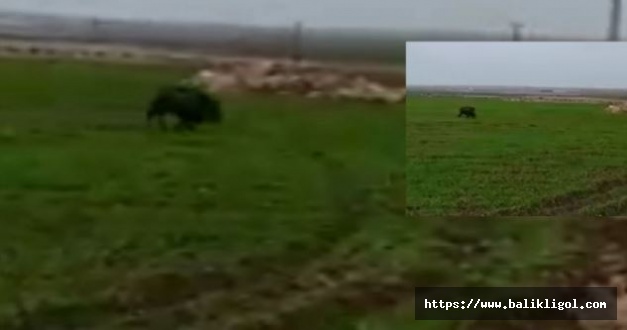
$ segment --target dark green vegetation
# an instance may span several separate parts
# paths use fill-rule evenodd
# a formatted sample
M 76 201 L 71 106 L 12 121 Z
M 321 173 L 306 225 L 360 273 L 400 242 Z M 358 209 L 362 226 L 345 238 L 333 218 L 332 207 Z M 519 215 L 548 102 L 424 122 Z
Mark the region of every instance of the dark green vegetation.
M 193 133 L 164 133 L 145 126 L 145 107 L 158 86 L 188 76 L 189 72 L 132 66 L 34 62 L 13 60 L 0 62 L 0 255 L 0 329 L 54 329 L 248 329 L 270 324 L 274 329 L 453 329 L 456 323 L 413 321 L 413 289 L 414 285 L 532 283 L 544 280 L 537 275 L 570 264 L 569 249 L 575 244 L 566 235 L 574 226 L 558 221 L 461 223 L 445 219 L 405 219 L 403 108 L 259 96 L 224 97 L 225 121 L 217 126 L 206 125 Z
M 407 173 L 408 205 L 417 215 L 573 215 L 614 216 L 627 214 L 627 142 L 625 135 L 627 127 L 627 117 L 606 114 L 602 105 L 584 104 L 513 102 L 490 98 L 414 97 L 407 100 Z M 459 107 L 468 104 L 477 107 L 477 120 L 468 120 L 457 117 Z

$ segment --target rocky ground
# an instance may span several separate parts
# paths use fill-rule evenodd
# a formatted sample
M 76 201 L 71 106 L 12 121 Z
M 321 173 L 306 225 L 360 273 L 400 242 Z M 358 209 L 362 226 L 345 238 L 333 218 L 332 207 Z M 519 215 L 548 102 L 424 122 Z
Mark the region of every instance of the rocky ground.
M 627 113 L 627 103 L 623 102 L 613 102 L 605 108 L 605 111 L 612 114 L 623 114 Z
M 405 88 L 386 86 L 381 82 L 377 81 L 362 74 L 353 74 L 336 70 L 299 63 L 273 60 L 260 60 L 262 61 L 233 63 L 226 62 L 219 65 L 215 65 L 210 69 L 200 71 L 196 76 L 192 77 L 191 82 L 202 86 L 217 93 L 232 92 L 255 92 L 298 95 L 310 98 L 328 98 L 342 100 L 355 100 L 378 103 L 402 103 L 405 99 Z

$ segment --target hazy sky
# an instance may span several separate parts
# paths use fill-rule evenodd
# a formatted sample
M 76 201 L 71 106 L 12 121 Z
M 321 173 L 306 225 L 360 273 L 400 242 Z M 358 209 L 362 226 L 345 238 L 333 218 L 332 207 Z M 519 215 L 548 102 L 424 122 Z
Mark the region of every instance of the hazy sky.
M 571 42 L 416 42 L 407 44 L 406 58 L 407 82 L 410 86 L 429 85 L 492 85 L 503 86 L 621 88 L 627 88 L 627 66 L 624 61 L 627 57 L 627 43 L 585 42 L 581 43 Z
M 507 31 L 510 20 L 518 20 L 524 22 L 529 33 L 554 33 L 560 35 L 600 36 L 606 34 L 608 22 L 610 0 L 314 0 L 104 0 L 1 0 L 0 9 L 92 15 L 107 17 L 167 19 L 259 24 L 264 25 L 285 25 L 299 19 L 312 26 L 393 28 L 404 29 L 437 29 L 490 30 Z

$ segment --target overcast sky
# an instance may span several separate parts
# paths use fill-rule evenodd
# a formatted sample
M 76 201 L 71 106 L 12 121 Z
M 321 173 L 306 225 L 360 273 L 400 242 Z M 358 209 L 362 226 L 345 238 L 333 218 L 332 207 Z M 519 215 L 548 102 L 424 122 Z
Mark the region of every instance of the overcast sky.
M 508 86 L 555 87 L 618 88 L 627 88 L 627 43 L 585 42 L 581 43 L 573 42 L 416 42 L 407 44 L 406 57 L 407 82 L 409 86 L 430 85 L 485 85 Z
M 314 0 L 104 0 L 0 0 L 0 9 L 57 13 L 67 13 L 107 17 L 142 18 L 259 24 L 264 25 L 286 25 L 300 19 L 311 26 L 391 28 L 401 29 L 490 30 L 507 31 L 509 22 L 515 19 L 524 22 L 528 33 L 551 33 L 574 36 L 600 36 L 606 34 L 609 16 L 610 0 Z

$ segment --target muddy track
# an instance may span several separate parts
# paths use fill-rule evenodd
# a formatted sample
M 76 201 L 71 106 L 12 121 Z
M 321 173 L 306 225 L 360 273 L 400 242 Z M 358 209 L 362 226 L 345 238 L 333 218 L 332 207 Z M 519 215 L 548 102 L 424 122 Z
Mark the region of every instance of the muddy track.
M 381 270 L 360 269 L 351 271 L 343 270 L 335 277 L 326 277 L 319 272 L 313 272 L 309 275 L 304 275 L 299 279 L 303 284 L 301 290 L 294 290 L 277 300 L 261 301 L 260 309 L 249 313 L 232 313 L 208 324 L 209 328 L 222 329 L 257 329 L 265 327 L 274 329 L 315 328 L 311 322 L 316 312 L 327 309 L 331 306 L 343 311 L 349 311 L 353 314 L 363 314 L 374 311 L 381 311 L 413 298 L 414 281 L 408 277 L 398 274 L 390 274 Z
M 562 195 L 546 198 L 532 205 L 499 210 L 489 215 L 492 216 L 525 216 L 529 215 L 540 216 L 585 215 L 617 216 L 626 214 L 626 206 L 622 204 L 621 200 L 615 201 L 613 196 L 618 192 L 627 188 L 627 176 L 613 179 L 600 181 L 591 188 L 578 190 Z M 590 205 L 607 204 L 607 206 L 597 210 L 600 214 L 589 214 L 588 212 L 596 209 L 591 209 Z
M 289 274 L 267 274 L 235 288 L 205 292 L 197 297 L 177 302 L 167 306 L 149 309 L 117 319 L 113 324 L 102 325 L 93 329 L 161 329 L 168 323 L 177 328 L 184 325 L 189 329 L 316 329 L 315 320 L 320 319 L 319 312 L 332 306 L 337 309 L 354 313 L 365 313 L 392 307 L 413 298 L 416 279 L 407 274 L 391 273 L 385 270 L 345 261 L 340 257 L 331 253 L 312 262 L 300 271 Z M 436 284 L 439 276 L 432 276 L 429 280 Z
M 340 271 L 342 275 L 334 282 L 330 277 L 326 288 L 321 288 L 320 281 L 311 281 L 308 290 L 292 292 L 281 299 L 267 302 L 267 308 L 262 308 L 253 312 L 241 314 L 235 313 L 215 323 L 215 328 L 226 329 L 314 329 L 316 324 L 302 323 L 310 315 L 339 300 L 344 310 L 358 310 L 364 312 L 376 310 L 381 311 L 413 298 L 408 293 L 417 282 L 410 277 L 405 277 L 401 274 L 388 274 L 378 271 L 368 271 L 363 268 L 355 273 L 348 269 Z M 623 234 L 627 229 L 627 222 L 619 221 L 588 221 L 577 220 L 564 224 L 570 228 L 564 239 L 577 247 L 569 256 L 579 261 L 572 268 L 561 270 L 551 276 L 549 282 L 556 286 L 616 285 L 615 278 L 621 275 L 623 283 L 627 282 L 624 278 L 627 268 L 627 243 L 623 238 Z M 478 322 L 466 329 L 538 329 L 583 330 L 626 329 L 622 327 L 615 328 L 617 322 L 624 326 L 627 314 L 621 316 L 619 308 L 619 322 L 611 321 L 591 322 L 574 320 L 566 321 L 516 321 L 507 323 L 499 322 Z M 452 243 L 456 243 L 455 234 L 442 232 L 441 237 Z M 320 268 L 316 266 L 313 271 L 305 274 L 320 274 Z M 309 275 L 303 276 L 305 284 Z M 300 322 L 289 322 L 299 318 Z M 346 294 L 352 290 L 354 294 Z
M 570 251 L 570 257 L 573 261 L 572 266 L 554 273 L 547 282 L 548 286 L 564 286 L 579 287 L 599 285 L 604 286 L 619 286 L 619 296 L 624 285 L 616 281 L 620 277 L 622 282 L 626 284 L 624 276 L 627 272 L 627 243 L 622 236 L 627 229 L 627 221 L 614 221 L 607 219 L 600 220 L 579 218 L 570 220 L 570 223 L 565 223 L 572 241 L 576 243 L 576 248 Z M 606 321 L 592 321 L 572 319 L 567 321 L 542 321 L 538 320 L 502 321 L 482 321 L 474 322 L 464 329 L 471 330 L 519 330 L 538 329 L 561 330 L 626 330 L 627 314 L 621 315 L 619 306 L 619 321 L 610 320 Z M 554 221 L 564 221 L 556 218 Z
M 114 329 L 194 329 L 273 329 L 277 330 L 298 329 L 324 329 L 325 324 L 334 313 L 359 317 L 373 312 L 380 313 L 413 302 L 415 286 L 437 286 L 454 283 L 459 280 L 457 272 L 443 273 L 439 270 L 432 272 L 391 269 L 364 262 L 364 248 L 344 249 L 343 243 L 351 241 L 351 233 L 336 241 L 333 248 L 297 268 L 272 271 L 262 271 L 255 266 L 258 272 L 231 286 L 224 286 L 213 289 L 197 289 L 197 294 L 191 297 L 173 300 L 162 306 L 145 306 L 139 309 L 121 310 L 106 319 L 112 323 L 97 322 L 98 327 L 81 327 L 81 329 L 103 330 Z M 622 252 L 623 256 L 627 256 L 627 245 L 622 238 L 621 231 L 627 228 L 627 221 L 622 228 L 599 228 L 600 222 L 572 221 L 564 226 L 573 229 L 571 234 L 575 238 L 563 237 L 570 244 L 586 247 L 577 250 L 586 261 L 572 271 L 555 277 L 556 284 L 588 283 L 591 276 L 606 278 L 608 273 L 615 272 L 626 264 L 622 258 L 601 258 L 597 256 Z M 491 228 L 453 219 L 443 219 L 435 233 L 440 242 L 430 251 L 456 265 L 461 264 L 458 260 L 482 260 L 491 251 L 498 250 L 499 244 L 486 246 L 486 240 L 503 240 Z M 466 329 L 536 329 L 540 327 L 528 327 L 529 323 L 523 321 L 527 327 L 518 322 L 510 326 L 490 328 L 486 326 Z M 580 329 L 572 325 L 541 328 L 545 329 Z M 608 247 L 607 243 L 618 239 L 618 245 Z M 591 235 L 583 243 L 579 242 L 585 234 Z M 441 244 L 445 244 L 448 248 L 443 250 Z

